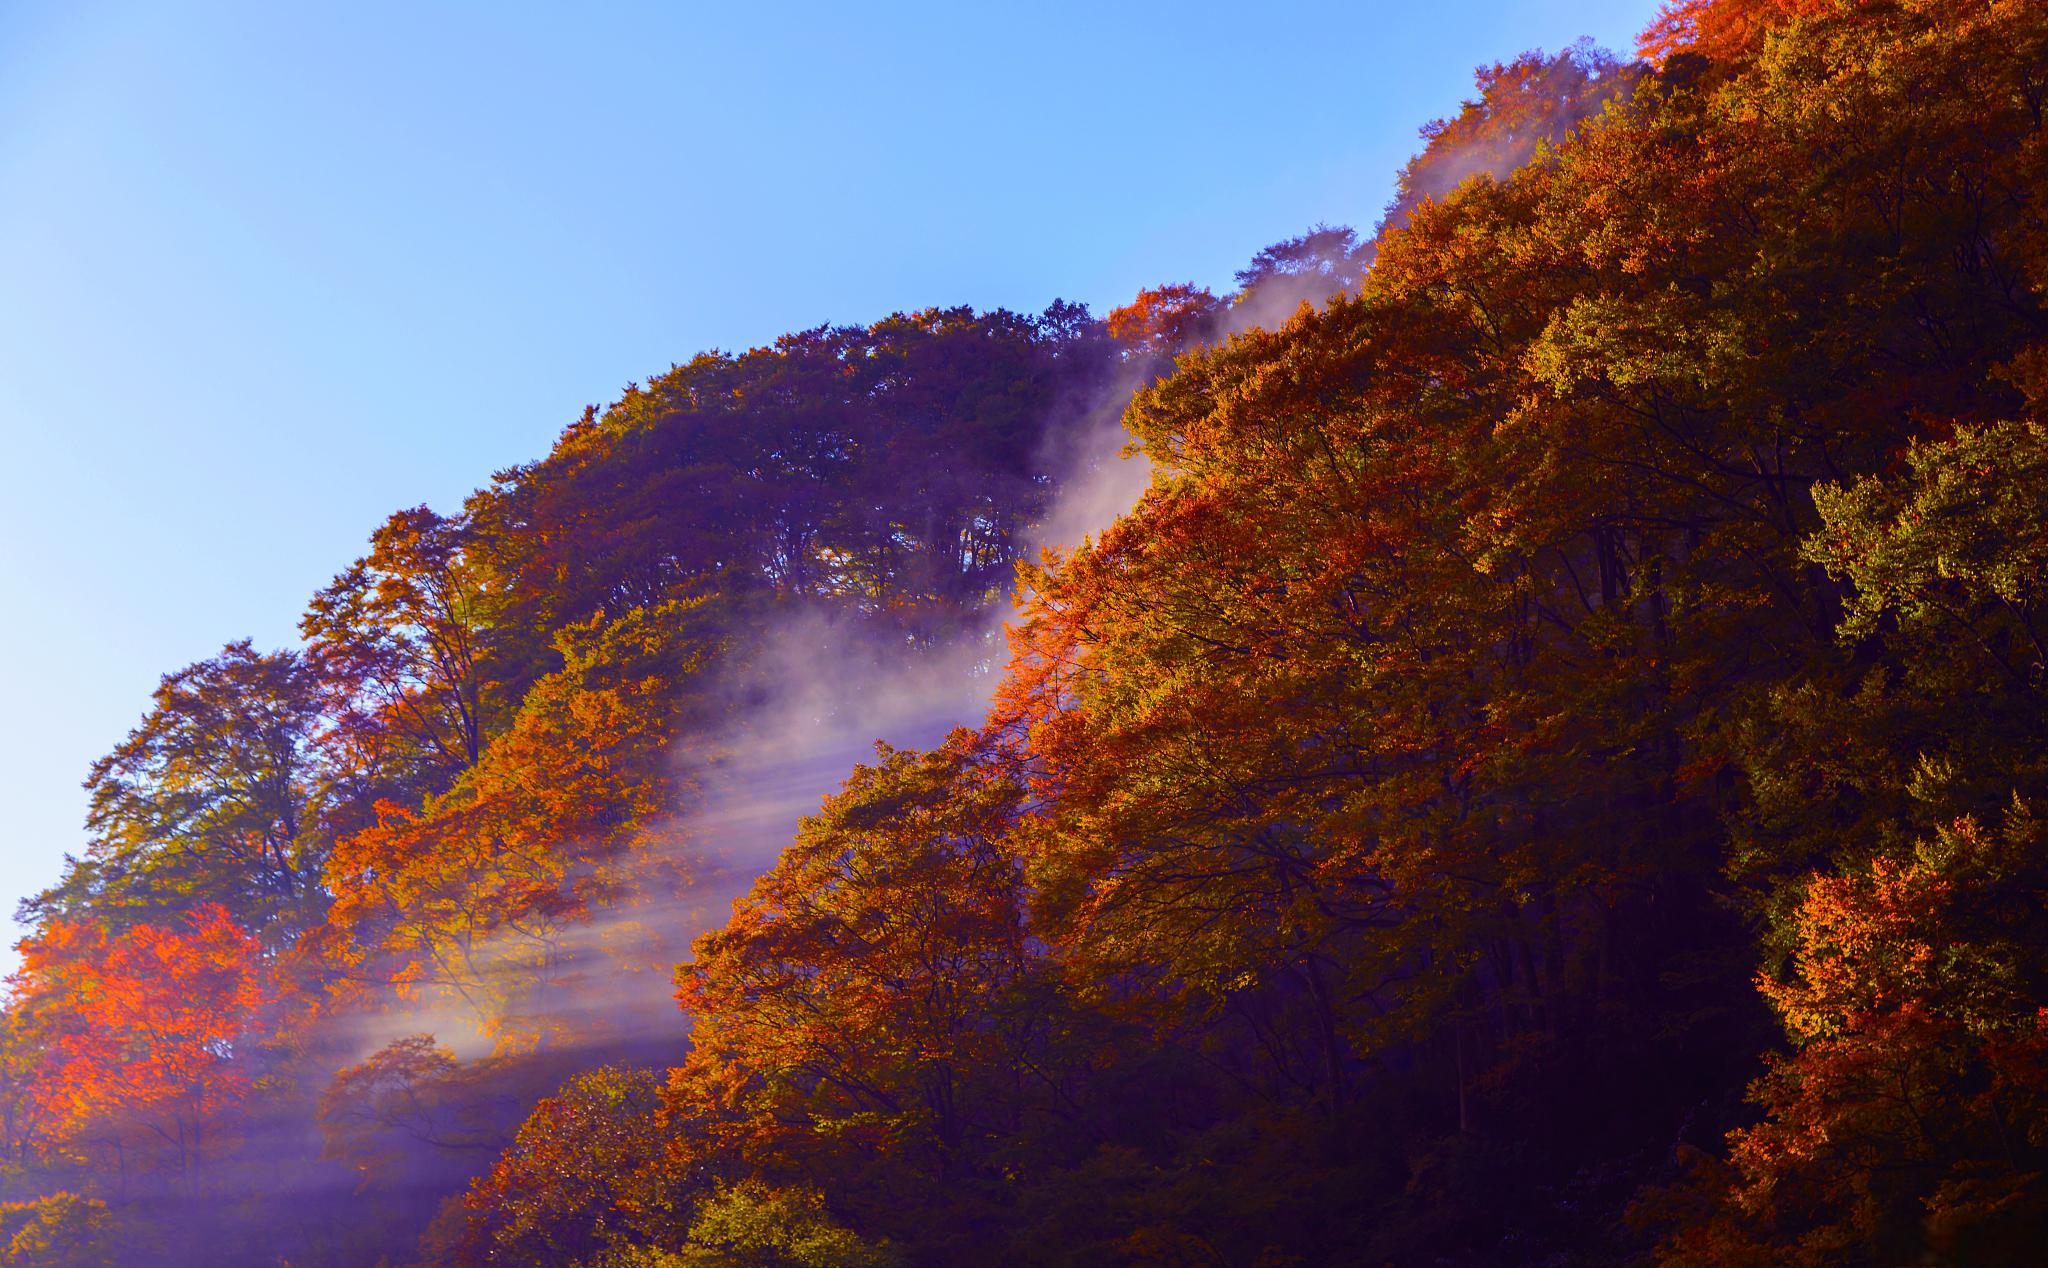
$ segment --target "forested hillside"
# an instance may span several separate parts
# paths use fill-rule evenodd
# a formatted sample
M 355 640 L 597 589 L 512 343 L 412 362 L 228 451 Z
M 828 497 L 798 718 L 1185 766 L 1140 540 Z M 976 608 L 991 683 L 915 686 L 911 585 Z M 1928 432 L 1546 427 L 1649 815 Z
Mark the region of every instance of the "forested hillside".
M 1257 254 L 1230 295 L 1169 283 L 1106 315 L 931 309 L 678 364 L 569 426 L 545 459 L 496 475 L 457 512 L 399 511 L 304 612 L 298 649 L 235 644 L 166 678 L 137 729 L 89 772 L 91 847 L 36 899 L 0 1035 L 0 1239 L 8 1264 L 584 1265 L 2018 1264 L 2048 1245 L 2048 60 L 2048 10 L 2030 0 L 1677 0 L 1624 62 L 1584 45 L 1482 69 L 1473 101 L 1432 126 L 1371 233 L 1321 226 Z M 1134 506 L 1116 450 L 1128 442 L 1150 467 Z

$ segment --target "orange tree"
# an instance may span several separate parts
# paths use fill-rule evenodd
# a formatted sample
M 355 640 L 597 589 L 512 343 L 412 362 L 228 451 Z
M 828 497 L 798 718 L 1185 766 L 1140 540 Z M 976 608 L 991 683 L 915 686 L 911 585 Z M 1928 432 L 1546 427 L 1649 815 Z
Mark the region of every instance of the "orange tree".
M 328 861 L 327 878 L 334 895 L 331 950 L 345 967 L 344 993 L 394 981 L 405 991 L 451 996 L 471 1011 L 476 1023 L 512 1044 L 545 1040 L 549 1017 L 535 1007 L 535 992 L 599 968 L 578 951 L 575 932 L 599 905 L 628 903 L 686 879 L 672 826 L 680 790 L 666 747 L 690 698 L 690 678 L 726 634 L 704 599 L 676 599 L 607 623 L 594 620 L 565 631 L 558 641 L 566 666 L 534 686 L 514 720 L 452 788 L 417 811 L 384 802 L 379 823 L 343 840 Z
M 22 966 L 13 979 L 14 1005 L 35 1032 L 42 1056 L 34 1093 L 57 1148 L 116 1173 L 120 1182 L 157 1180 L 189 1194 L 199 1184 L 205 1164 L 230 1148 L 237 1110 L 250 1095 L 262 1068 L 255 1050 L 261 1013 L 269 997 L 262 949 L 219 905 L 203 905 L 169 927 L 140 923 L 115 934 L 96 922 L 52 922 L 22 943 Z
M 1733 1081 L 1761 1031 L 1741 992 L 1746 938 L 1714 898 L 1731 866 L 1752 915 L 1790 912 L 1814 863 L 1865 847 L 1814 825 L 1841 806 L 1810 799 L 1799 821 L 1773 748 L 1802 690 L 1853 681 L 1870 649 L 1838 646 L 1834 620 L 1853 587 L 1876 584 L 1808 553 L 1833 481 L 1886 468 L 1918 437 L 2002 416 L 2017 395 L 1997 370 L 2037 336 L 2043 52 L 2039 13 L 2013 4 L 1788 6 L 1759 47 L 1737 59 L 1678 58 L 1510 179 L 1472 181 L 1387 232 L 1361 295 L 1194 357 L 1138 399 L 1128 419 L 1160 473 L 1135 514 L 1068 560 L 1036 573 L 1004 709 L 1032 733 L 1036 803 L 1023 830 L 1043 928 L 1102 994 L 1211 1050 L 1274 1101 L 1307 1094 L 1331 1113 L 1409 1068 L 1442 1127 L 1511 1149 L 1541 1138 L 1577 1158 L 1642 1145 L 1647 1122 L 1674 1133 L 1692 1107 Z M 2026 722 L 2005 729 L 1992 774 L 2029 761 Z M 1908 655 L 1936 671 L 1947 653 L 1931 645 Z M 2035 708 L 2008 687 L 1998 717 Z M 2025 632 L 2005 617 L 1995 637 L 2017 648 Z M 1910 767 L 1912 737 L 1879 740 Z M 1659 1087 L 1630 1073 L 1661 1062 Z
M 928 754 L 880 747 L 877 764 L 859 768 L 743 900 L 727 928 L 705 935 L 678 974 L 678 1000 L 694 1020 L 692 1052 L 672 1080 L 670 1110 L 690 1124 L 692 1146 L 717 1176 L 815 1185 L 883 1231 L 944 1241 L 948 1206 L 972 1205 L 1000 1175 L 1021 1138 L 1073 1114 L 1070 1032 L 1046 963 L 1025 928 L 1021 869 L 1005 842 L 1023 793 L 1008 759 L 967 732 Z

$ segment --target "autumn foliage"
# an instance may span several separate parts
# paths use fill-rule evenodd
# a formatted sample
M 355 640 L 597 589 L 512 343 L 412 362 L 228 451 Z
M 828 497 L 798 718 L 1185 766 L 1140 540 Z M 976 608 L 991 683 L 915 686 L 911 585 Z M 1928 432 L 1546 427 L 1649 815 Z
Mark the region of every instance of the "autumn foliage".
M 13 981 L 13 1007 L 29 1022 L 41 1053 L 26 1114 L 58 1150 L 161 1172 L 179 1186 L 196 1185 L 210 1152 L 225 1147 L 235 1110 L 253 1089 L 248 1062 L 235 1060 L 239 1051 L 260 1039 L 259 1016 L 268 995 L 260 945 L 218 905 L 205 905 L 168 927 L 140 923 L 116 934 L 91 923 L 53 922 L 22 944 L 23 962 Z
M 1322 225 L 1260 251 L 1229 293 L 1162 285 L 1108 315 L 933 309 L 694 358 L 584 414 L 541 461 L 500 473 L 458 512 L 402 511 L 310 606 L 303 653 L 238 644 L 166 678 L 141 726 L 92 770 L 91 846 L 38 898 L 0 1033 L 1 1229 L 14 1260 L 585 1265 L 1200 1264 L 2006 1264 L 2037 1258 L 2048 1228 L 2048 11 L 2019 0 L 1686 0 L 1666 6 L 1632 62 L 1581 45 L 1482 67 L 1474 99 L 1427 129 L 1375 234 Z M 807 730 L 882 719 L 938 665 L 986 677 L 989 715 L 829 773 L 773 859 L 747 859 L 727 796 L 746 761 L 800 760 Z M 1101 469 L 1074 456 L 1113 410 L 1152 470 L 1142 498 L 1082 541 L 1042 542 L 1034 526 Z M 832 680 L 833 718 L 788 680 Z

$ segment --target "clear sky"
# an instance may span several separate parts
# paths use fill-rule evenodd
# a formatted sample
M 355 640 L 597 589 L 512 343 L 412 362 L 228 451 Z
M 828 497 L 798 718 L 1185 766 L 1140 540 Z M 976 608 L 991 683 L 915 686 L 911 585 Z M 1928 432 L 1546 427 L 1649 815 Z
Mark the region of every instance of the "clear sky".
M 54 881 L 64 852 L 80 850 L 85 768 L 136 723 L 159 676 L 247 635 L 268 646 L 293 642 L 299 610 L 391 510 L 424 502 L 449 510 L 494 470 L 538 457 L 581 408 L 707 347 L 746 348 L 793 329 L 943 303 L 1036 310 L 1059 296 L 1105 311 L 1147 284 L 1190 279 L 1221 289 L 1258 248 L 1321 221 L 1371 227 L 1423 121 L 1455 109 L 1477 65 L 1586 36 L 1626 52 L 1656 0 L 848 4 L 43 3 L 14 0 L 0 8 L 0 786 L 0 905 Z

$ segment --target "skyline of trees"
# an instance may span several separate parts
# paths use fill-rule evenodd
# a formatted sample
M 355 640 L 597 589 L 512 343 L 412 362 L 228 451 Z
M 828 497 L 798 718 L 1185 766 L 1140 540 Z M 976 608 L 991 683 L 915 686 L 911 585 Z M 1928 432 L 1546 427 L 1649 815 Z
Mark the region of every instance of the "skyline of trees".
M 929 309 L 683 362 L 569 426 L 546 458 L 498 474 L 456 514 L 401 510 L 309 605 L 302 652 L 238 644 L 165 678 L 140 726 L 91 772 L 90 847 L 37 899 L 0 1031 L 0 1232 L 21 1264 L 258 1262 L 583 1265 L 1180 1264 L 2001 1264 L 2048 1236 L 2048 595 L 2048 14 L 2020 0 L 1679 0 L 1626 62 L 1584 45 L 1482 68 L 1461 113 L 1431 125 L 1374 234 L 1322 224 L 1258 253 L 1227 296 L 1169 281 L 1108 315 Z M 925 747 L 877 744 L 758 873 L 720 846 L 703 790 L 750 748 L 804 755 L 766 716 L 794 677 L 833 679 L 834 726 L 877 718 L 963 646 L 987 668 L 991 710 Z M 1075 459 L 1115 416 L 1152 473 L 1141 498 L 1098 535 L 1043 550 L 1035 529 L 1092 472 Z M 1002 653 L 990 619 L 1015 592 Z

